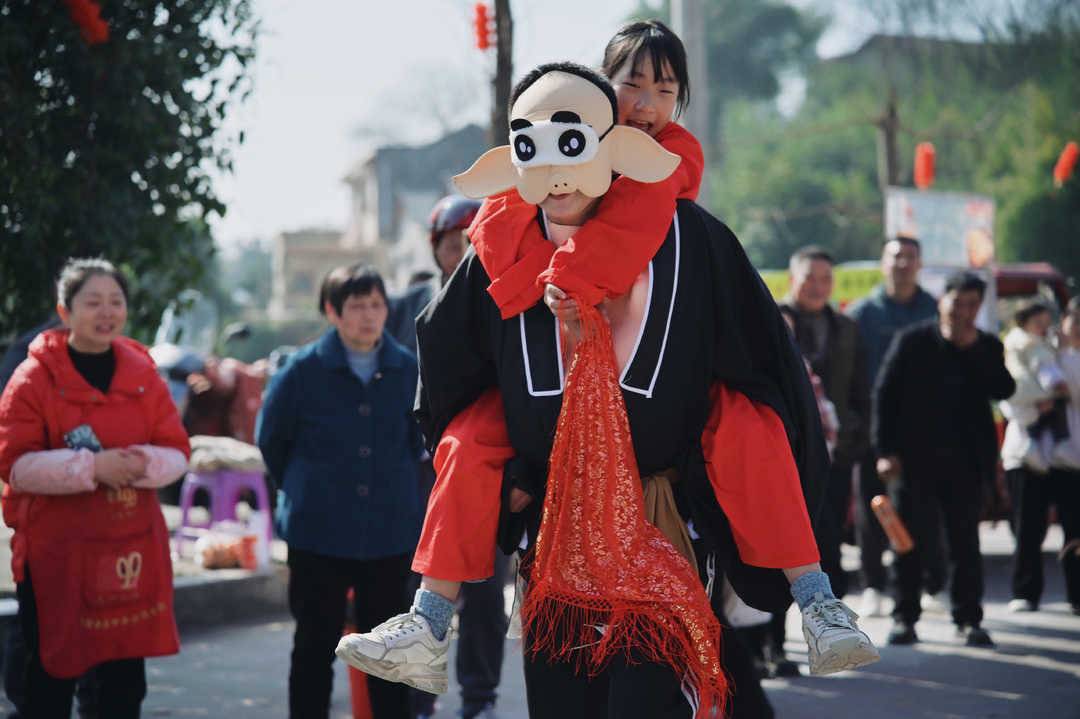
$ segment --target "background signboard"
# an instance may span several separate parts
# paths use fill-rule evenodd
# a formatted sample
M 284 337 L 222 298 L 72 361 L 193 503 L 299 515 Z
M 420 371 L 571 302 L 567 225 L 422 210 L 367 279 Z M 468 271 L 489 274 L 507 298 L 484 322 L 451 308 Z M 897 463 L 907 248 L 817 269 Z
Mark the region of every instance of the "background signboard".
M 885 201 L 885 237 L 904 235 L 916 237 L 921 243 L 924 264 L 981 268 L 991 265 L 994 260 L 994 243 L 993 226 L 995 209 L 994 200 L 984 195 L 893 187 L 887 187 Z

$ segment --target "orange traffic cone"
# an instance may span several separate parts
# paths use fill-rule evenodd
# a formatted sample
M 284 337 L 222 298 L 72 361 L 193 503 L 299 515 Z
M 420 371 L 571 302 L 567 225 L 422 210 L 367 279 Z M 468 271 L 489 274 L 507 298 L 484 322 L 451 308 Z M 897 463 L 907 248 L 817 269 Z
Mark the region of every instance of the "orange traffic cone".
M 366 674 L 349 665 L 348 672 L 351 699 L 352 719 L 374 719 L 369 697 Z M 347 594 L 347 617 L 354 617 L 353 606 L 355 599 L 354 592 L 351 588 Z M 351 621 L 347 621 L 345 627 L 345 634 L 356 632 L 356 627 L 352 625 Z

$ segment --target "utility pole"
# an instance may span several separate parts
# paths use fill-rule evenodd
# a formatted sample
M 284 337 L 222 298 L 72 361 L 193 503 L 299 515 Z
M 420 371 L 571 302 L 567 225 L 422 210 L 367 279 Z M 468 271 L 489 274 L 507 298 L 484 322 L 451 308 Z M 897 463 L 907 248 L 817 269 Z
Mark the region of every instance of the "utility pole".
M 709 91 L 705 20 L 705 0 L 671 0 L 671 15 L 673 30 L 681 39 L 686 51 L 692 101 L 681 119 L 687 128 L 707 147 L 708 129 Z M 703 175 L 697 202 L 707 209 L 712 205 L 708 179 L 708 158 L 706 158 L 706 170 Z
M 897 136 L 900 126 L 898 114 L 896 92 L 895 87 L 890 86 L 889 92 L 884 112 L 873 122 L 878 129 L 877 138 L 877 159 L 879 186 L 884 196 L 887 187 L 897 185 L 899 181 L 899 165 L 897 141 Z
M 509 131 L 509 100 L 511 92 L 512 66 L 513 22 L 510 7 L 510 0 L 494 0 L 494 4 L 496 68 L 492 83 L 493 87 L 493 103 L 490 116 L 489 141 L 492 147 L 507 144 Z

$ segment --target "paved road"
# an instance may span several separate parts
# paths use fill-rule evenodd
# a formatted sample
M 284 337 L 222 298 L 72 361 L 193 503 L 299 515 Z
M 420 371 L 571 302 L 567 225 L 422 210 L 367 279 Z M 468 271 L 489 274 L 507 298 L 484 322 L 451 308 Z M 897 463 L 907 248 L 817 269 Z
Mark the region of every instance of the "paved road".
M 1049 578 L 1046 600 L 1038 614 L 1018 615 L 1006 613 L 1009 537 L 1001 526 L 983 533 L 988 578 L 987 627 L 999 645 L 996 650 L 968 649 L 954 639 L 949 616 L 941 610 L 926 612 L 918 627 L 922 642 L 911 648 L 882 647 L 882 661 L 864 670 L 826 677 L 766 681 L 767 692 L 781 718 L 845 719 L 926 717 L 931 719 L 1051 717 L 1058 719 L 1080 719 L 1080 618 L 1069 613 L 1059 572 L 1049 551 L 1045 556 Z M 205 717 L 227 719 L 269 719 L 286 716 L 286 680 L 292 628 L 287 616 L 184 635 L 184 651 L 177 657 L 149 661 L 150 696 L 144 705 L 143 717 Z M 525 719 L 518 643 L 509 641 L 500 706 L 502 719 Z M 335 684 L 333 719 L 349 717 L 347 682 L 339 664 Z M 795 613 L 789 615 L 788 654 L 805 663 L 805 650 Z M 880 618 L 863 622 L 874 641 L 883 644 L 891 621 Z M 453 690 L 442 698 L 439 718 L 455 717 L 458 703 Z M 1046 550 L 1061 547 L 1060 532 L 1049 537 Z

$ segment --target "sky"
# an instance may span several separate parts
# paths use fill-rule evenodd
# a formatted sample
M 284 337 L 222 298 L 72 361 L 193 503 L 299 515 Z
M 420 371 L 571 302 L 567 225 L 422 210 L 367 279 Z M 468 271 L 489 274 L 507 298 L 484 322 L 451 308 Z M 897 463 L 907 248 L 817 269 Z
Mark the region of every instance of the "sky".
M 266 242 L 279 232 L 307 227 L 345 228 L 349 195 L 341 179 L 376 146 L 387 142 L 426 142 L 471 120 L 485 123 L 490 103 L 494 56 L 475 49 L 472 26 L 473 0 L 256 0 L 256 11 L 263 24 L 254 72 L 254 92 L 247 102 L 235 108 L 227 120 L 231 130 L 243 129 L 246 141 L 235 152 L 234 173 L 217 178 L 215 186 L 229 211 L 213 224 L 216 239 L 226 252 L 251 239 Z M 638 3 L 633 0 L 516 0 L 511 4 L 514 21 L 514 77 L 545 61 L 571 59 L 595 66 L 608 39 Z M 823 37 L 818 52 L 827 55 L 850 48 L 856 16 L 839 11 L 834 27 Z M 813 6 L 816 0 L 795 0 L 798 6 Z
M 245 141 L 236 152 L 234 174 L 218 178 L 215 185 L 229 211 L 214 224 L 215 236 L 225 249 L 252 238 L 266 241 L 280 231 L 313 226 L 343 228 L 348 212 L 348 194 L 341 178 L 380 141 L 427 141 L 441 134 L 429 106 L 434 101 L 450 130 L 470 120 L 483 121 L 490 105 L 490 78 L 494 65 L 493 53 L 474 49 L 472 24 L 473 0 L 257 0 L 255 8 L 263 24 L 254 73 L 255 89 L 248 102 L 232 111 L 228 123 L 245 131 Z M 636 3 L 632 0 L 547 0 L 513 3 L 515 39 L 515 76 L 544 61 L 569 58 L 595 65 L 606 42 Z

